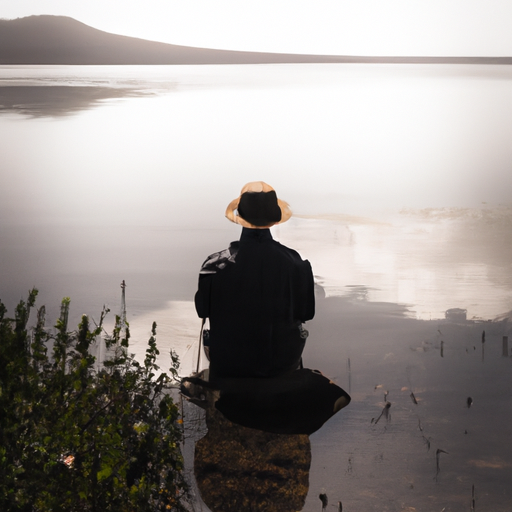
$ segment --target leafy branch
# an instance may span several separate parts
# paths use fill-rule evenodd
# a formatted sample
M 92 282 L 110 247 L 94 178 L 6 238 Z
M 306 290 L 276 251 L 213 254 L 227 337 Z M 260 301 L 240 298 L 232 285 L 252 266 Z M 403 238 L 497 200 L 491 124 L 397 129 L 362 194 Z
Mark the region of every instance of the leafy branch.
M 85 314 L 74 332 L 68 330 L 70 299 L 62 300 L 60 315 L 53 330 L 45 327 L 45 307 L 38 308 L 34 327 L 27 328 L 31 311 L 35 305 L 37 294 L 35 289 L 30 292 L 26 302 L 21 301 L 16 308 L 14 318 L 9 318 L 5 307 L 0 300 L 0 510 L 29 512 L 70 511 L 74 512 L 186 510 L 187 488 L 183 473 L 183 460 L 180 450 L 181 433 L 179 410 L 172 397 L 172 382 L 177 376 L 179 361 L 175 353 L 171 352 L 172 363 L 169 376 L 163 372 L 158 377 L 156 327 L 154 323 L 143 365 L 128 354 L 130 333 L 128 324 L 117 317 L 113 333 L 104 339 L 103 321 L 109 310 L 103 310 L 99 323 L 93 326 Z M 105 343 L 108 356 L 99 368 L 91 350 L 98 342 Z

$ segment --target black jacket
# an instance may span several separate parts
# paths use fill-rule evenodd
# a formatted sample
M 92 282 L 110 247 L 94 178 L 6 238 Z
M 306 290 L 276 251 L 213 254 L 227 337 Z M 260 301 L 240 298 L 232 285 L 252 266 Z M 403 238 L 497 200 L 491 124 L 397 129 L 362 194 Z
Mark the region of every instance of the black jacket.
M 298 367 L 305 342 L 300 331 L 301 324 L 314 317 L 314 282 L 310 263 L 301 259 L 298 253 L 273 240 L 269 229 L 243 229 L 240 241 L 231 243 L 229 249 L 212 255 L 204 262 L 200 273 L 198 290 L 195 296 L 196 310 L 200 318 L 210 318 L 210 371 L 212 377 L 265 377 L 278 375 Z

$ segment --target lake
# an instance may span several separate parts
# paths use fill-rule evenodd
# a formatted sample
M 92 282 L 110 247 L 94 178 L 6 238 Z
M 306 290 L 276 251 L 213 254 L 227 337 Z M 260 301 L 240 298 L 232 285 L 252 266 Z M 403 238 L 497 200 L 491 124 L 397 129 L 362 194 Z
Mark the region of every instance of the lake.
M 506 483 L 510 480 L 510 358 L 502 357 L 502 336 L 511 335 L 508 320 L 512 315 L 512 199 L 512 70 L 509 66 L 320 64 L 311 65 L 183 66 L 0 66 L 0 149 L 2 156 L 0 198 L 0 298 L 10 310 L 34 286 L 40 290 L 39 305 L 46 304 L 50 323 L 55 322 L 61 298 L 71 296 L 71 318 L 75 324 L 83 312 L 98 318 L 104 303 L 117 313 L 120 307 L 120 283 L 125 280 L 133 352 L 142 354 L 153 319 L 157 321 L 161 352 L 172 346 L 181 354 L 184 375 L 195 366 L 199 325 L 192 306 L 199 267 L 207 255 L 223 248 L 239 236 L 239 228 L 224 219 L 225 208 L 247 181 L 267 180 L 291 206 L 295 217 L 272 230 L 274 237 L 310 259 L 321 292 L 305 355 L 305 365 L 320 369 L 352 393 L 353 403 L 311 437 L 313 457 L 306 511 L 319 509 L 318 493 L 324 488 L 333 505 L 342 500 L 347 510 L 469 510 L 472 484 L 476 486 L 478 510 L 508 510 L 512 499 Z M 371 424 L 382 407 L 385 390 L 392 404 L 390 419 Z M 445 311 L 454 308 L 465 309 L 467 320 L 459 323 L 445 321 Z M 441 472 L 437 476 L 435 450 L 441 451 Z M 487 331 L 485 358 L 480 335 Z M 474 406 L 466 407 L 467 396 L 474 398 Z

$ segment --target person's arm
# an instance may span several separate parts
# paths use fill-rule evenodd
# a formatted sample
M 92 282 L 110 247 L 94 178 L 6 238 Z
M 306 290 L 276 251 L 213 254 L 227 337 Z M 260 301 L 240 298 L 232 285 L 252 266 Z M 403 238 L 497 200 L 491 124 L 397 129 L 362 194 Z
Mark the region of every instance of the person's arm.
M 238 250 L 239 246 L 238 242 L 232 242 L 229 248 L 211 255 L 206 259 L 201 268 L 199 276 L 198 289 L 195 295 L 194 302 L 199 317 L 204 319 L 210 317 L 210 302 L 212 281 L 214 276 L 218 271 L 224 269 L 228 263 L 234 263 Z
M 313 318 L 315 314 L 314 278 L 311 266 L 308 260 L 304 260 L 300 266 L 296 281 L 297 283 L 295 304 L 297 309 L 295 317 L 303 323 Z
M 210 311 L 210 298 L 211 282 L 214 274 L 200 274 L 199 279 L 198 285 L 198 289 L 195 295 L 194 300 L 196 311 L 199 317 L 204 319 L 209 317 Z

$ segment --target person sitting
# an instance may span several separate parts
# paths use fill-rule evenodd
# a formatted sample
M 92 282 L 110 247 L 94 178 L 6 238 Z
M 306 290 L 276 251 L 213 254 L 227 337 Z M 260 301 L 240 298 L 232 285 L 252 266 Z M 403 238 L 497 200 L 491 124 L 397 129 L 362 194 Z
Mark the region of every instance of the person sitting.
M 232 201 L 226 209 L 226 218 L 242 227 L 240 239 L 230 244 L 229 248 L 208 256 L 200 270 L 198 288 L 194 299 L 197 313 L 200 318 L 209 320 L 209 337 L 210 381 L 216 378 L 271 377 L 281 375 L 299 368 L 307 334 L 302 324 L 314 317 L 315 309 L 314 282 L 311 265 L 294 250 L 283 245 L 273 239 L 270 227 L 288 221 L 292 214 L 289 205 L 279 198 L 271 186 L 261 181 L 247 183 L 242 189 L 240 196 Z

